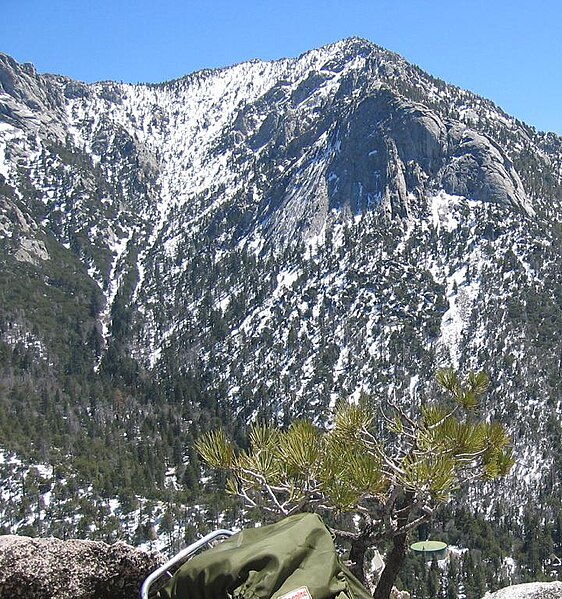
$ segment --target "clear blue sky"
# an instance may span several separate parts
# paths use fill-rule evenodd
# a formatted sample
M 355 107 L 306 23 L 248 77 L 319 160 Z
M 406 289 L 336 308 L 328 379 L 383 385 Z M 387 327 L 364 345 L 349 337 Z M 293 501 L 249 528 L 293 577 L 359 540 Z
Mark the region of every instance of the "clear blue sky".
M 492 99 L 509 113 L 542 130 L 562 132 L 562 0 L 148 0 L 0 0 L 0 50 L 23 62 L 32 62 L 40 72 L 52 72 L 89 82 L 107 79 L 130 82 L 158 82 L 179 77 L 202 68 L 224 66 L 253 58 L 270 59 L 296 56 L 305 51 L 349 36 L 359 36 L 399 53 L 431 74 Z

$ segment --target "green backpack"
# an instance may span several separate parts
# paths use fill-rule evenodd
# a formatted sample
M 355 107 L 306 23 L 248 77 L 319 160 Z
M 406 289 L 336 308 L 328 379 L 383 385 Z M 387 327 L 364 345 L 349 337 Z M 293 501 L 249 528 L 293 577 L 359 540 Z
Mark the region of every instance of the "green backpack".
M 161 589 L 157 595 L 159 599 L 357 599 L 373 599 L 371 595 L 341 562 L 335 548 L 332 535 L 318 515 L 306 513 L 294 515 L 272 525 L 243 530 L 212 548 L 192 558 L 179 569 L 165 588 Z

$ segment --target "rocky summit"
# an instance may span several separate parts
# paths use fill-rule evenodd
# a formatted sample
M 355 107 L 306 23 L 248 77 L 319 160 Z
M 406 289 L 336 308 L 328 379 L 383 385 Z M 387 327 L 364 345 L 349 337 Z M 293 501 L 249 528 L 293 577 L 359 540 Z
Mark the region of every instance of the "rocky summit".
M 486 414 L 509 425 L 517 460 L 512 476 L 498 488 L 480 488 L 464 499 L 503 522 L 519 522 L 527 502 L 547 511 L 537 520 L 544 523 L 559 513 L 562 430 L 560 327 L 562 323 L 562 138 L 528 127 L 486 99 L 432 77 L 399 56 L 366 41 L 353 38 L 277 62 L 252 61 L 159 84 L 85 83 L 37 71 L 0 54 L 0 436 L 4 499 L 0 511 L 5 531 L 47 532 L 148 542 L 156 536 L 173 545 L 174 521 L 186 526 L 218 518 L 203 507 L 201 470 L 192 440 L 221 423 L 234 438 L 241 438 L 249 420 L 285 422 L 302 415 L 324 423 L 336 401 L 368 395 L 376 402 L 391 397 L 414 410 L 434 394 L 433 375 L 440 366 L 487 371 L 493 383 L 485 404 Z

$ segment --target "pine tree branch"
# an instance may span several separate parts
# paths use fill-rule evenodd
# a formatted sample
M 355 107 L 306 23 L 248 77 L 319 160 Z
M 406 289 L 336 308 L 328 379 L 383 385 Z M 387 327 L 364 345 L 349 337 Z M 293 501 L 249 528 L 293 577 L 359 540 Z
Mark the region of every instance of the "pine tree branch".
M 338 529 L 331 528 L 330 530 L 339 538 L 343 540 L 354 541 L 358 540 L 360 537 L 360 533 L 354 532 Z
M 238 476 L 248 484 L 254 484 L 257 482 L 261 485 L 269 487 L 273 491 L 281 493 L 289 493 L 289 491 L 286 487 L 270 485 L 267 481 L 266 477 L 260 473 L 255 471 L 239 467 L 237 471 Z M 248 478 L 241 477 L 240 474 L 241 473 L 245 474 Z
M 388 401 L 391 408 L 398 414 L 400 418 L 406 421 L 411 427 L 411 431 L 415 431 L 419 429 L 419 425 L 410 417 L 393 401 Z
M 257 502 L 250 498 L 245 489 L 241 488 L 238 492 L 238 494 L 244 501 L 246 505 L 246 507 L 251 508 L 255 508 L 259 507 L 257 503 Z M 265 505 L 264 508 L 267 511 L 268 508 Z
M 375 442 L 372 447 L 372 451 L 383 461 L 390 470 L 393 475 L 388 477 L 392 478 L 398 474 L 403 476 L 407 473 L 401 468 L 383 451 L 381 449 L 378 443 Z
M 253 486 L 257 482 L 259 483 L 263 492 L 264 490 L 273 503 L 277 510 L 270 510 L 274 513 L 280 513 L 286 516 L 288 513 L 287 509 L 281 504 L 275 493 L 283 493 L 290 494 L 289 488 L 274 486 L 268 484 L 265 477 L 260 473 L 243 468 L 238 468 L 238 476 L 245 485 Z M 244 488 L 244 499 L 251 501 L 248 495 Z M 250 507 L 255 507 L 258 505 L 254 502 Z M 240 472 L 246 475 L 246 477 L 240 476 Z
M 420 516 L 414 520 L 409 522 L 405 525 L 398 527 L 393 533 L 393 537 L 404 533 L 407 533 L 416 528 L 422 523 L 428 521 L 432 516 L 427 513 Z
M 432 425 L 428 426 L 427 427 L 428 430 L 433 430 L 438 427 L 442 425 L 445 421 L 457 412 L 460 406 L 457 404 L 451 411 L 437 422 Z
M 318 504 L 320 501 L 320 499 L 316 500 L 313 499 L 315 493 L 311 492 L 304 496 L 299 503 L 292 507 L 287 513 L 287 515 L 290 515 L 301 512 L 307 505 Z
M 485 454 L 490 448 L 486 447 L 481 450 L 476 452 L 470 453 L 466 453 L 456 454 L 451 452 L 453 457 L 461 461 L 472 461 L 481 456 Z

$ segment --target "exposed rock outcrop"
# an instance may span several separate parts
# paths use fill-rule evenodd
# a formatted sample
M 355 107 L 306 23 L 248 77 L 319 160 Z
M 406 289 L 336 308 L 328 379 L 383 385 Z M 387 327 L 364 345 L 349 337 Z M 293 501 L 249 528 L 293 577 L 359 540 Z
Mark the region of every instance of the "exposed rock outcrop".
M 562 599 L 562 582 L 552 582 L 548 583 L 544 582 L 538 583 L 539 582 L 516 585 L 501 589 L 491 594 L 487 593 L 483 599 Z
M 151 571 L 161 564 L 157 555 L 146 553 L 120 542 L 111 545 L 101 542 L 78 540 L 63 541 L 55 538 L 41 539 L 8 535 L 0 537 L 0 598 L 24 597 L 38 599 L 133 599 L 137 597 L 142 582 Z
M 484 201 L 508 204 L 523 210 L 529 214 L 533 214 L 533 210 L 528 201 L 521 180 L 510 161 L 490 139 L 483 135 L 469 129 L 461 130 L 453 128 L 450 136 L 451 154 L 441 174 L 440 182 L 443 189 L 449 193 L 474 198 L 478 198 Z
M 19 64 L 12 58 L 0 52 L 0 115 L 3 121 L 15 127 L 26 129 L 31 132 L 55 139 L 62 143 L 66 138 L 66 130 L 64 110 L 62 106 L 62 96 L 58 87 L 53 85 L 48 76 L 39 75 L 31 64 Z

